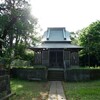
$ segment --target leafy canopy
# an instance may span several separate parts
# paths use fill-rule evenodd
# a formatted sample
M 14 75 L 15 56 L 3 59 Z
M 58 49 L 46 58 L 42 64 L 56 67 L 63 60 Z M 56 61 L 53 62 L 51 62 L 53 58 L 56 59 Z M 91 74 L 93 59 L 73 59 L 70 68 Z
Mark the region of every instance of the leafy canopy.
M 90 55 L 94 55 L 98 61 L 99 63 L 100 59 L 100 21 L 99 20 L 95 22 L 94 22 L 87 27 L 81 30 L 80 33 L 79 39 L 78 43 L 85 48 L 83 50 L 82 53 L 83 55 L 87 55 L 86 54 Z
M 24 50 L 28 47 L 31 45 L 34 45 L 39 39 L 36 38 L 38 26 L 38 22 L 36 17 L 35 19 L 35 17 L 31 15 L 31 6 L 29 2 L 29 0 L 2 0 L 2 2 L 0 2 L 0 57 L 2 54 L 2 57 L 11 58 L 15 56 L 22 56 L 18 54 L 20 54 L 20 50 Z M 22 52 L 24 53 L 21 54 L 25 56 L 25 54 L 22 54 L 25 53 L 25 51 Z M 23 43 L 25 47 L 25 49 L 23 49 Z M 19 50 L 19 46 L 21 48 L 22 46 L 22 49 Z M 23 57 L 24 56 L 20 57 L 23 58 Z

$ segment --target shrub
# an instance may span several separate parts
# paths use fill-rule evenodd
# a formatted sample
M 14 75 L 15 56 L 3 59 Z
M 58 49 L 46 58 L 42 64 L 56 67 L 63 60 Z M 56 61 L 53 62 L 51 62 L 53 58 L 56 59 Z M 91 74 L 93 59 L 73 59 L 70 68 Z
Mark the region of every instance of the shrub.
M 23 67 L 27 66 L 30 66 L 30 62 L 28 61 L 17 59 L 11 62 L 11 67 L 20 67 L 25 66 Z

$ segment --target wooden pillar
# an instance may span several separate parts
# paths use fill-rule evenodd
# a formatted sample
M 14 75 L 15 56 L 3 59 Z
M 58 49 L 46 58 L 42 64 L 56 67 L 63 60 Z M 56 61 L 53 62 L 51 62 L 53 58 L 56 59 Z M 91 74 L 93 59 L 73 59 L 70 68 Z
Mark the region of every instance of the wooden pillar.
M 50 59 L 50 55 L 49 57 L 50 51 L 48 48 L 48 67 L 50 64 L 50 60 L 49 62 Z
M 64 50 L 64 60 L 66 63 L 66 67 L 68 67 L 69 69 L 70 65 L 70 51 L 68 50 Z

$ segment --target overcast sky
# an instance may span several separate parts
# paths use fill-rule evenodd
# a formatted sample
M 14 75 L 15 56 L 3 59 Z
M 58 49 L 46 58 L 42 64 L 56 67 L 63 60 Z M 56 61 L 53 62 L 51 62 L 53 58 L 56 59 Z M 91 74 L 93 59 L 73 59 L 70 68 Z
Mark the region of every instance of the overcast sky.
M 97 20 L 100 20 L 100 0 L 31 0 L 32 8 L 33 9 L 32 12 L 35 16 L 36 17 L 38 18 L 40 26 L 43 28 L 44 31 L 47 27 L 66 27 L 66 30 L 71 31 L 76 31 L 81 29 L 87 26 L 91 23 Z
M 45 31 L 47 27 L 66 27 L 66 30 L 71 31 L 76 31 L 88 26 L 90 24 L 95 21 L 100 20 L 100 0 L 30 0 L 32 5 L 32 12 L 34 16 L 38 18 L 39 22 L 40 25 L 43 30 Z
M 97 20 L 100 20 L 100 0 L 30 0 L 32 1 L 31 5 L 32 3 L 32 9 L 33 7 L 32 13 L 38 18 L 39 22 L 39 23 L 44 30 L 48 27 L 66 27 L 66 30 L 71 31 L 76 31 L 81 29 L 87 26 L 91 23 Z
M 32 13 L 34 16 L 38 18 L 39 22 L 40 25 L 43 30 L 45 31 L 47 27 L 66 27 L 66 30 L 70 31 L 74 31 L 74 32 L 83 28 L 86 27 L 93 22 L 98 21 L 96 20 L 100 20 L 100 0 L 30 0 L 32 5 Z

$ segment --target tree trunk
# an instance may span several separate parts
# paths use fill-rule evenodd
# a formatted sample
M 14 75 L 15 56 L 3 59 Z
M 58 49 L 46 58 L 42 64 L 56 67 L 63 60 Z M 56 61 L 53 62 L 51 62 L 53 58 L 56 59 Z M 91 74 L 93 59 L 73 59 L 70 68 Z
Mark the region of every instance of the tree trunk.
M 2 56 L 2 41 L 0 41 L 0 56 Z

